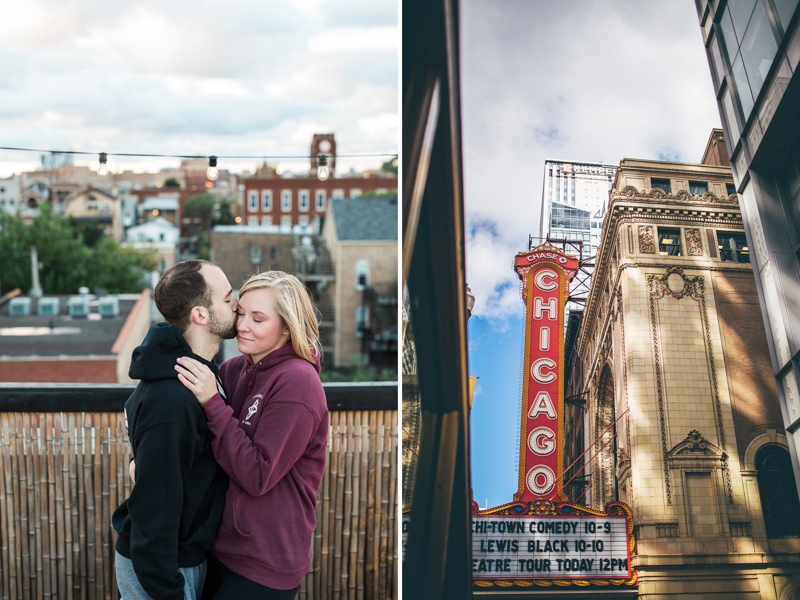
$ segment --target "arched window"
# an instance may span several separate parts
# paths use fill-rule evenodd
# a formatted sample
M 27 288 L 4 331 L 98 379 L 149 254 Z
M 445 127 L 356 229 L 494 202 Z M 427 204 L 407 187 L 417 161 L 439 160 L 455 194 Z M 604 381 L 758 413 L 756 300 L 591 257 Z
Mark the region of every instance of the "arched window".
M 776 446 L 765 446 L 759 450 L 756 456 L 756 464 L 759 489 L 764 520 L 768 537 L 783 537 L 800 535 L 800 503 L 788 452 L 783 448 Z

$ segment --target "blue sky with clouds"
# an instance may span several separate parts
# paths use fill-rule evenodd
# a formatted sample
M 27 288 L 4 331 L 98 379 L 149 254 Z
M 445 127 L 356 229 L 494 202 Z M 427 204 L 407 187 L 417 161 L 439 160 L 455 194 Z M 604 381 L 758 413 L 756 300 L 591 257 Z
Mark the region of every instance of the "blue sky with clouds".
M 398 151 L 398 6 L 396 0 L 270 0 L 146 0 L 111 2 L 99 0 L 28 0 L 4 6 L 5 29 L 0 44 L 0 146 L 9 146 L 97 151 L 181 154 L 308 154 L 312 133 L 335 132 L 340 155 Z M 36 166 L 39 156 L 0 152 L 0 176 Z M 110 167 L 142 170 L 177 165 L 177 161 L 125 160 L 109 157 Z M 338 160 L 339 169 L 379 167 L 381 159 Z M 220 162 L 220 167 L 235 170 L 255 167 L 255 161 Z M 280 161 L 281 169 L 307 169 L 307 161 Z M 82 164 L 97 164 L 95 158 Z
M 464 180 L 467 239 L 467 280 L 477 300 L 469 325 L 470 374 L 479 377 L 472 415 L 473 488 L 476 501 L 493 506 L 508 502 L 517 488 L 516 455 L 523 306 L 512 264 L 515 253 L 525 250 L 529 234 L 538 232 L 545 159 L 617 164 L 624 157 L 699 162 L 712 128 L 721 126 L 693 0 L 619 0 L 464 0 L 461 4 L 461 47 Z

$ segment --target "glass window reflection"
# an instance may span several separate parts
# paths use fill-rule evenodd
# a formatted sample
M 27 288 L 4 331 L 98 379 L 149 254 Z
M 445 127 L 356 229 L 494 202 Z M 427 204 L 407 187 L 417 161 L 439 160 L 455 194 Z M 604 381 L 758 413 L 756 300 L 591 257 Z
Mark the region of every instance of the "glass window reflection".
M 746 31 L 741 47 L 741 54 L 748 77 L 753 98 L 757 97 L 764 83 L 777 51 L 777 46 L 766 11 L 762 3 L 758 1 Z
M 722 18 L 720 22 L 720 26 L 722 30 L 723 36 L 729 59 L 737 55 L 738 49 L 738 43 L 734 31 L 728 7 L 726 7 L 723 12 Z
M 751 89 L 744 67 L 741 55 L 737 55 L 736 59 L 732 66 L 732 75 L 735 81 L 738 94 L 744 115 L 745 121 L 748 119 L 754 105 L 753 97 L 751 93 Z

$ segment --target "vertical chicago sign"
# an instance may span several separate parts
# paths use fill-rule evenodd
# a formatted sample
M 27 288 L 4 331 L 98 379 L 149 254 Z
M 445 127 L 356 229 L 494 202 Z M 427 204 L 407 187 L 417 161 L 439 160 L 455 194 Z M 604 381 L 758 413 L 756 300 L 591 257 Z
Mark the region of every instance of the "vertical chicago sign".
M 542 498 L 552 501 L 567 501 L 563 491 L 564 421 L 564 329 L 565 306 L 570 282 L 577 272 L 579 261 L 548 242 L 516 257 L 514 267 L 522 282 L 522 294 L 526 307 L 526 329 L 521 426 L 519 488 L 514 497 L 515 501 L 532 502 Z

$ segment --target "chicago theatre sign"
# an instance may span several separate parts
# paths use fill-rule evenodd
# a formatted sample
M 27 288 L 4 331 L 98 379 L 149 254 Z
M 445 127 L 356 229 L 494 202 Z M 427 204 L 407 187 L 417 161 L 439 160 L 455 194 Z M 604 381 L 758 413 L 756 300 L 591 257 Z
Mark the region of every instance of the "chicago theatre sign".
M 522 294 L 526 309 L 526 318 L 520 448 L 519 486 L 512 503 L 482 511 L 473 503 L 472 530 L 472 569 L 475 588 L 519 590 L 535 586 L 636 586 L 637 576 L 630 563 L 634 546 L 631 508 L 619 502 L 610 502 L 603 511 L 569 503 L 565 491 L 564 432 L 564 320 L 570 282 L 578 271 L 578 260 L 548 242 L 515 257 L 514 269 L 522 281 Z
M 570 503 L 564 490 L 568 482 L 564 475 L 568 468 L 564 463 L 564 320 L 570 282 L 577 273 L 579 261 L 548 242 L 515 257 L 514 269 L 522 281 L 522 294 L 526 309 L 526 319 L 520 449 L 519 486 L 510 503 L 482 510 L 473 501 L 471 524 L 473 586 L 477 589 L 516 592 L 548 587 L 555 590 L 578 586 L 597 589 L 605 586 L 636 587 L 638 578 L 630 562 L 635 546 L 631 508 L 620 502 L 610 502 L 601 510 Z M 403 542 L 405 550 L 405 535 L 411 515 L 406 513 L 403 517 Z

